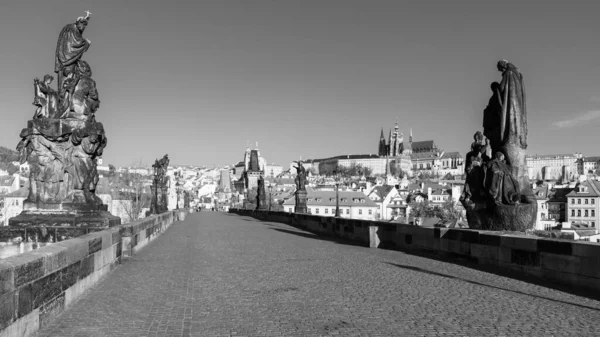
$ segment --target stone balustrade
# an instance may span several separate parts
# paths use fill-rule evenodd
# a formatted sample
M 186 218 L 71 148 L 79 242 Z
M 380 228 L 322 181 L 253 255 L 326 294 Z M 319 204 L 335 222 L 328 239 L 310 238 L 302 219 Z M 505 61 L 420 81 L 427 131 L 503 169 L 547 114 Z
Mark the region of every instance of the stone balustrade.
M 87 234 L 63 241 L 32 251 L 0 260 L 0 337 L 9 336 L 30 336 L 62 312 L 81 295 L 121 263 L 122 258 L 131 256 L 149 242 L 166 230 L 173 222 L 184 219 L 189 210 L 174 210 L 126 224 Z
M 447 258 L 466 259 L 483 267 L 527 274 L 582 291 L 597 293 L 600 289 L 600 244 L 587 242 L 559 240 L 526 235 L 510 235 L 497 232 L 464 229 L 434 228 L 421 227 L 405 224 L 315 216 L 307 214 L 230 209 L 230 213 L 254 217 L 262 220 L 285 223 L 316 234 L 336 237 L 355 242 L 369 247 L 394 249 L 438 255 Z

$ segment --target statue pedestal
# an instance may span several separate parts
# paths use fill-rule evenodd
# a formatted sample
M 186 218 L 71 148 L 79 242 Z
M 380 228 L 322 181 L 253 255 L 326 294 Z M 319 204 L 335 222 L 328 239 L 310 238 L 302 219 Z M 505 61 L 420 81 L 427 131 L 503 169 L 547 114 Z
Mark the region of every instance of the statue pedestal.
M 496 205 L 490 202 L 476 202 L 474 209 L 467 209 L 467 218 L 470 229 L 487 230 L 516 231 L 525 231 L 534 228 L 536 219 L 537 209 L 537 203 L 521 203 L 514 205 Z
M 295 213 L 301 213 L 305 214 L 308 213 L 306 202 L 307 200 L 307 191 L 297 190 L 295 193 Z
M 107 210 L 84 211 L 72 211 L 61 209 L 31 209 L 22 211 L 18 216 L 9 219 L 9 226 L 0 228 L 0 241 L 8 241 L 21 236 L 23 241 L 51 242 L 56 242 L 83 235 L 93 231 L 98 231 L 121 224 L 121 219 L 111 214 Z
M 268 210 L 268 204 L 267 204 L 265 196 L 261 196 L 257 197 L 257 206 L 256 210 Z

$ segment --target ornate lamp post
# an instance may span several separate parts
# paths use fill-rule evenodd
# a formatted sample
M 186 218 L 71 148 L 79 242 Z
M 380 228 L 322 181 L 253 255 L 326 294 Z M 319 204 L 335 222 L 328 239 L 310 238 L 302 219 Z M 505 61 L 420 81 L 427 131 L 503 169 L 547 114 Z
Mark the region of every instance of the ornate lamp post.
M 336 170 L 335 172 L 334 170 L 334 178 L 336 189 L 336 202 L 335 217 L 338 218 L 340 217 L 339 200 L 339 193 L 340 177 Z
M 272 197 L 272 191 L 273 185 L 270 184 L 268 187 L 269 191 L 269 197 L 270 195 L 269 202 L 269 211 L 271 211 Z

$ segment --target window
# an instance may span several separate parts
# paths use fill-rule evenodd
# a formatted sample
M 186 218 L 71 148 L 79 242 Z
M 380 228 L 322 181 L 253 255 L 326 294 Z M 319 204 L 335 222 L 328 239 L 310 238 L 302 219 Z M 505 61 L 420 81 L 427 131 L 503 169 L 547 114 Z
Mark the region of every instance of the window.
M 581 204 L 581 199 L 578 199 L 578 204 Z
M 575 199 L 571 199 L 571 204 L 575 204 Z
M 331 210 L 332 215 L 333 214 L 335 214 L 335 210 L 333 207 Z
M 325 214 L 328 214 L 329 209 L 325 208 L 324 211 Z
M 577 216 L 580 217 L 581 217 L 581 210 L 577 210 Z
M 362 209 L 359 209 L 359 215 L 362 215 Z
M 288 208 L 288 210 L 291 214 L 292 211 L 292 208 L 290 208 L 292 207 Z
M 591 199 L 591 204 L 595 204 L 595 199 Z
M 311 214 L 312 214 L 312 209 L 310 208 L 308 208 L 308 213 Z
M 588 199 L 586 197 L 585 202 L 585 204 L 588 204 Z
M 595 217 L 595 210 L 591 210 L 591 216 L 594 217 Z
M 315 214 L 319 214 L 319 210 L 317 207 L 315 210 Z
M 593 220 L 591 223 L 591 227 L 595 227 L 595 223 Z
M 349 214 L 350 213 L 350 209 L 346 209 L 346 214 Z
M 575 216 L 575 210 L 572 210 L 571 212 L 571 216 Z
M 588 211 L 589 210 L 585 210 L 585 217 L 588 217 L 589 216 Z
M 372 215 L 372 211 L 373 210 L 369 209 L 368 214 L 371 215 Z

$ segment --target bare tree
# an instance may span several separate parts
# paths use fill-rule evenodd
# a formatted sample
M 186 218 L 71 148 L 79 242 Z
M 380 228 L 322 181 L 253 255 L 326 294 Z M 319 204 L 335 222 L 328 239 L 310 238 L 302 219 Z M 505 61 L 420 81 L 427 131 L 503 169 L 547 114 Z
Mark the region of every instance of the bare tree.
M 151 192 L 147 182 L 149 178 L 137 172 L 132 172 L 128 170 L 128 171 L 121 174 L 119 178 L 120 182 L 120 188 L 117 192 L 118 195 L 113 195 L 113 198 L 117 197 L 121 200 L 131 201 L 127 203 L 123 203 L 123 209 L 131 221 L 135 221 L 145 216 L 142 213 L 143 209 L 150 207 L 151 197 Z

